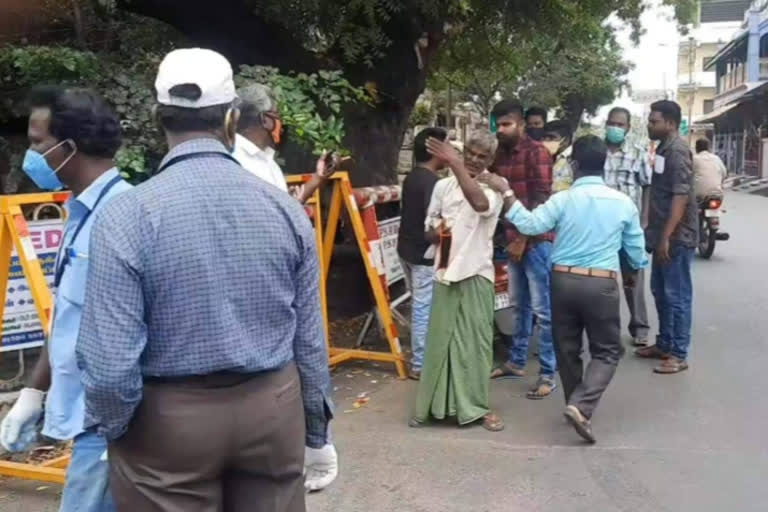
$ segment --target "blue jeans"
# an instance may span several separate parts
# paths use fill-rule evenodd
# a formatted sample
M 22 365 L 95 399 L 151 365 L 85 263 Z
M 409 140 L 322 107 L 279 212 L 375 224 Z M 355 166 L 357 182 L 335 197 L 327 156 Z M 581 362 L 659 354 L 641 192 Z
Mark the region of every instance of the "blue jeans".
M 108 462 L 100 460 L 107 447 L 105 439 L 97 434 L 87 432 L 77 436 L 74 441 L 70 463 L 67 472 L 59 512 L 115 512 L 115 507 L 109 490 L 108 471 Z
M 421 371 L 425 350 L 427 332 L 431 308 L 434 277 L 434 269 L 430 266 L 416 265 L 400 260 L 405 273 L 407 285 L 411 293 L 411 302 L 412 306 L 411 325 L 412 367 L 413 371 Z
M 540 242 L 527 250 L 520 264 L 509 262 L 509 288 L 511 297 L 518 307 L 517 327 L 512 339 L 512 343 L 508 348 L 508 362 L 520 368 L 526 367 L 529 342 L 533 332 L 533 320 L 535 316 L 539 331 L 538 347 L 541 376 L 553 378 L 557 370 L 551 324 L 550 286 L 552 242 Z
M 662 351 L 682 360 L 687 358 L 691 340 L 692 310 L 692 291 L 691 265 L 694 254 L 694 249 L 677 245 L 670 245 L 670 261 L 665 264 L 660 264 L 654 254 L 652 266 L 651 288 L 655 301 L 659 322 L 659 332 L 656 342 L 657 347 Z

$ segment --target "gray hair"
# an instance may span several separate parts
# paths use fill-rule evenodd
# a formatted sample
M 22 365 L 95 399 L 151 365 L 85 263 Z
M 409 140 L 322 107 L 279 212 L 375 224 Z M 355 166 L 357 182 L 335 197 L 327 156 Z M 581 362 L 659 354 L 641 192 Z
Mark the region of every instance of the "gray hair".
M 480 149 L 487 150 L 489 155 L 494 155 L 498 147 L 498 141 L 496 136 L 494 136 L 489 130 L 480 129 L 471 133 L 464 147 L 474 147 Z
M 244 87 L 237 90 L 237 94 L 240 101 L 240 109 L 243 110 L 247 108 L 254 110 L 258 114 L 275 110 L 276 104 L 272 91 L 267 85 L 256 83 Z

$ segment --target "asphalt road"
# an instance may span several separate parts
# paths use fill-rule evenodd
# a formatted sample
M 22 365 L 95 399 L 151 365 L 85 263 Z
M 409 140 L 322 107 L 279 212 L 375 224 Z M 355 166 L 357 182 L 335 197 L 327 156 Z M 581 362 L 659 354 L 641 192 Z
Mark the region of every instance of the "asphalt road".
M 768 448 L 765 440 L 768 429 L 768 404 L 763 394 L 768 380 L 768 342 L 763 334 L 768 326 L 768 243 L 768 199 L 733 193 L 727 197 L 723 228 L 731 233 L 731 240 L 718 246 L 712 261 L 695 260 L 694 338 L 689 371 L 675 376 L 652 375 L 650 362 L 625 357 L 593 420 L 598 445 L 586 447 L 562 418 L 563 398 L 559 389 L 552 398 L 539 402 L 526 400 L 523 393 L 532 379 L 492 383 L 492 403 L 508 424 L 503 433 L 491 434 L 479 428 L 434 427 L 416 431 L 406 425 L 415 388 L 414 383 L 393 381 L 386 367 L 341 367 L 334 376 L 338 413 L 333 432 L 341 457 L 341 475 L 331 489 L 308 497 L 309 512 L 480 512 L 484 511 L 695 512 L 717 511 L 760 512 L 768 511 Z M 38 483 L 0 482 L 0 509 L 4 512 L 55 511 L 56 486 L 37 491 Z M 369 392 L 372 401 L 358 410 L 352 407 L 353 398 L 361 391 Z

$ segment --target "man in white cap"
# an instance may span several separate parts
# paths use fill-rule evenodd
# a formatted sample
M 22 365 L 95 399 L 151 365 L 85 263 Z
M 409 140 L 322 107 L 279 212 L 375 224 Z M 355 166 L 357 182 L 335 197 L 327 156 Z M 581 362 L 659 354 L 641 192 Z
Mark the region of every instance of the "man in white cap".
M 86 426 L 107 438 L 112 492 L 118 512 L 186 510 L 285 512 L 304 512 L 303 445 L 320 452 L 326 446 L 331 410 L 328 369 L 318 288 L 319 271 L 313 229 L 298 202 L 243 169 L 231 156 L 238 116 L 231 66 L 222 56 L 209 50 L 186 49 L 170 52 L 161 63 L 157 78 L 157 118 L 164 130 L 170 149 L 154 178 L 114 199 L 96 218 L 91 239 L 90 270 L 77 354 L 85 388 Z

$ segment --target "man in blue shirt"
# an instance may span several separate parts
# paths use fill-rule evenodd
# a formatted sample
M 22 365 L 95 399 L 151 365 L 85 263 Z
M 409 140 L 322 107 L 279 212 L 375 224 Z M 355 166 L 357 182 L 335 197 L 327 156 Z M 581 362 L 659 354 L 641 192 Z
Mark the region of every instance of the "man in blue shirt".
M 29 146 L 22 168 L 38 187 L 47 190 L 59 190 L 65 186 L 73 192 L 65 207 L 68 213 L 56 266 L 55 282 L 56 288 L 51 335 L 34 370 L 28 387 L 22 390 L 19 399 L 0 425 L 0 443 L 10 451 L 24 451 L 36 437 L 36 425 L 42 413 L 43 395 L 47 391 L 43 431 L 45 436 L 60 440 L 75 440 L 59 512 L 110 512 L 115 510 L 108 487 L 108 467 L 102 456 L 106 449 L 106 441 L 101 435 L 84 430 L 84 390 L 76 363 L 75 348 L 81 320 L 89 258 L 89 240 L 95 214 L 115 196 L 131 188 L 120 176 L 112 160 L 121 143 L 120 123 L 114 112 L 102 99 L 87 91 L 47 87 L 33 90 L 29 101 L 31 108 L 28 129 Z
M 158 119 L 170 147 L 155 177 L 112 201 L 97 217 L 91 240 L 91 264 L 81 331 L 76 350 L 85 388 L 86 424 L 108 438 L 112 491 L 118 511 L 220 510 L 258 512 L 303 512 L 305 445 L 314 461 L 318 452 L 326 450 L 331 412 L 328 361 L 320 304 L 318 259 L 314 231 L 301 205 L 286 193 L 243 169 L 231 155 L 239 115 L 231 66 L 223 56 L 205 49 L 186 49 L 170 52 L 160 65 L 156 82 Z
M 596 136 L 585 136 L 574 143 L 571 165 L 575 180 L 570 189 L 554 195 L 531 213 L 518 201 L 504 179 L 491 176 L 488 183 L 505 197 L 506 217 L 525 235 L 535 235 L 555 229 L 553 253 L 552 295 L 553 330 L 559 370 L 567 404 L 565 415 L 584 439 L 594 443 L 590 420 L 601 396 L 609 384 L 624 352 L 620 339 L 620 307 L 617 274 L 619 270 L 619 251 L 624 249 L 630 266 L 636 271 L 647 266 L 644 237 L 637 208 L 629 197 L 606 186 L 602 178 L 606 156 L 606 144 Z M 581 354 L 583 331 L 587 330 L 591 360 L 584 373 Z M 632 285 L 637 272 L 625 275 L 625 286 Z

